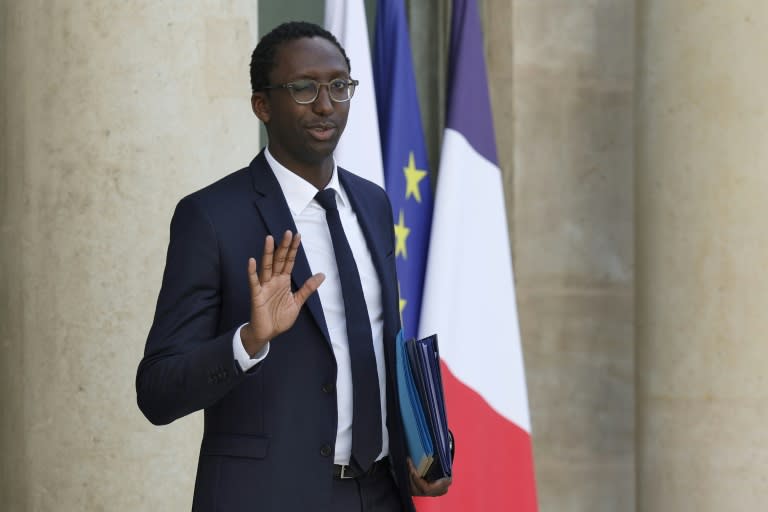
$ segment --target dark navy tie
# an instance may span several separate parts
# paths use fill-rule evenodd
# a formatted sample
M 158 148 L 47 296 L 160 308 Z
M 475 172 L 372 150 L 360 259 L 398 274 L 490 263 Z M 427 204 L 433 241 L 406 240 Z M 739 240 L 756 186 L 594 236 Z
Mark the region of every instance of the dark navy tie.
M 353 387 L 352 457 L 359 469 L 366 471 L 372 464 L 382 449 L 382 425 L 378 375 L 373 343 L 371 326 L 357 265 L 343 228 L 336 202 L 334 190 L 329 188 L 318 192 L 315 198 L 326 211 L 326 219 L 330 232 L 340 278 L 344 305 L 348 338 Z

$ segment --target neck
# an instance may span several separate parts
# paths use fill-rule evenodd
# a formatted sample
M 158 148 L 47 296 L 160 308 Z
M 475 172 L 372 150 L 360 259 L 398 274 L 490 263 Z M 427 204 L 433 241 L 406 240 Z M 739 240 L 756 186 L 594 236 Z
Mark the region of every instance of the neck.
M 299 162 L 289 158 L 285 158 L 269 146 L 269 151 L 274 159 L 291 172 L 295 174 L 311 184 L 319 190 L 324 189 L 330 181 L 333 173 L 334 165 L 334 160 L 332 156 L 327 157 L 318 162 Z
M 320 165 L 316 166 L 306 166 L 292 167 L 286 166 L 290 171 L 307 181 L 320 190 L 324 189 L 330 181 L 333 172 L 334 164 L 332 159 Z

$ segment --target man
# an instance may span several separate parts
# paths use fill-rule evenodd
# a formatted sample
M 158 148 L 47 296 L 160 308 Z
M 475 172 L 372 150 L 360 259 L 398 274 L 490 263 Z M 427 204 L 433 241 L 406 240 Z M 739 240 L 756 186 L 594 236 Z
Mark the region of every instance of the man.
M 165 424 L 199 409 L 205 409 L 205 423 L 192 510 L 259 511 L 378 511 L 414 510 L 410 496 L 445 494 L 451 479 L 429 483 L 418 477 L 407 459 L 394 379 L 394 342 L 399 323 L 391 207 L 382 189 L 336 166 L 332 154 L 344 129 L 355 85 L 345 51 L 331 34 L 314 24 L 291 22 L 280 26 L 262 38 L 251 57 L 252 109 L 267 128 L 268 146 L 247 167 L 179 201 L 173 218 L 166 266 L 156 311 L 136 380 L 139 407 L 153 424 Z M 262 255 L 259 266 L 252 255 Z

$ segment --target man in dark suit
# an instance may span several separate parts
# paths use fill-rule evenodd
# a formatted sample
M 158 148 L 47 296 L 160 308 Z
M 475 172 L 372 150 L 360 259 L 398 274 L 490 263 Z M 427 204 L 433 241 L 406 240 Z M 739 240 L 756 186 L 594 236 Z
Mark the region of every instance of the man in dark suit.
M 268 130 L 268 145 L 248 166 L 181 200 L 173 216 L 167 260 L 155 316 L 136 378 L 138 405 L 152 423 L 164 424 L 203 408 L 206 414 L 192 510 L 207 511 L 413 511 L 411 495 L 440 495 L 446 492 L 451 479 L 429 483 L 416 475 L 407 457 L 396 392 L 394 341 L 400 328 L 391 207 L 383 189 L 334 165 L 333 151 L 344 129 L 355 85 L 345 51 L 331 34 L 314 24 L 294 22 L 279 26 L 259 41 L 251 60 L 252 108 Z M 262 255 L 259 266 L 252 255 Z

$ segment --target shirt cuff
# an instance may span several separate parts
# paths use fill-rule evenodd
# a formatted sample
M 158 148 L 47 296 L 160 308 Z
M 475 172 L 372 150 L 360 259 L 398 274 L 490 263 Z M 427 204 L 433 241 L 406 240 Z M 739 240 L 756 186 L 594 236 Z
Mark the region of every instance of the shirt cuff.
M 235 332 L 233 338 L 233 351 L 235 359 L 243 372 L 246 372 L 265 359 L 269 352 L 270 343 L 269 342 L 258 352 L 251 358 L 245 349 L 240 336 L 241 330 L 247 323 L 240 326 Z

